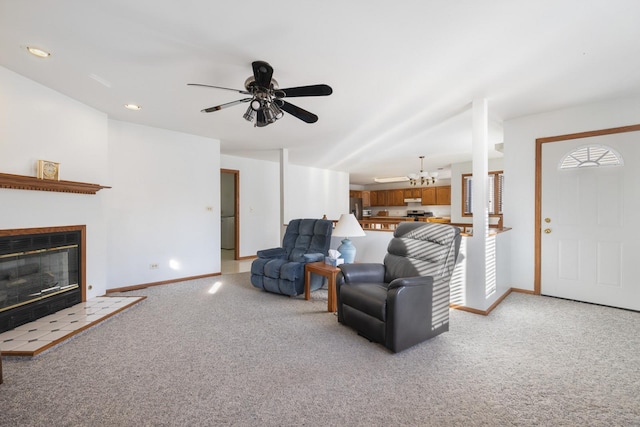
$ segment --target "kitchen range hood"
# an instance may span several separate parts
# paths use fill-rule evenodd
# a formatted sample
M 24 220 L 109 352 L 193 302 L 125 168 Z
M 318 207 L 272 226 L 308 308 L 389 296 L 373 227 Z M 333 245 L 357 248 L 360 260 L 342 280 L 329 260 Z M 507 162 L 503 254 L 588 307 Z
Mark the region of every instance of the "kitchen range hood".
M 421 203 L 421 198 L 405 198 L 404 201 L 404 203 Z

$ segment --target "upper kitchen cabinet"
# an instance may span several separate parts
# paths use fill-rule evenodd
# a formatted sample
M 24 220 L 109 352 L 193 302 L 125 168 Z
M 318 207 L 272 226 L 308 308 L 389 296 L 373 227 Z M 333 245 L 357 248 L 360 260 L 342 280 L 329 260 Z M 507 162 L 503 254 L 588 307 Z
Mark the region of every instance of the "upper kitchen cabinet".
M 440 187 L 435 187 L 436 189 L 436 204 L 439 205 L 451 205 L 451 186 L 438 186 Z
M 407 199 L 412 199 L 421 198 L 421 188 L 405 188 L 404 190 L 403 188 L 404 198 Z
M 451 205 L 451 186 L 437 186 L 439 187 L 410 188 L 383 190 L 362 191 L 360 196 L 363 200 L 363 207 L 390 206 L 406 206 L 405 199 L 416 199 L 420 198 L 422 201 L 422 205 Z
M 402 189 L 399 189 L 395 190 L 389 190 L 389 192 L 390 200 L 386 200 L 388 201 L 390 206 L 401 206 L 405 205 L 404 200 L 404 190 Z
M 426 188 L 422 188 L 421 191 L 421 203 L 423 206 L 426 205 L 436 205 L 436 192 L 435 187 L 428 187 Z
M 370 195 L 370 191 L 362 191 L 362 204 L 364 208 L 370 207 L 372 206 L 371 201 Z
M 421 203 L 424 207 L 424 205 L 451 205 L 451 186 L 439 186 L 437 187 L 432 187 L 422 188 L 421 199 L 422 199 Z

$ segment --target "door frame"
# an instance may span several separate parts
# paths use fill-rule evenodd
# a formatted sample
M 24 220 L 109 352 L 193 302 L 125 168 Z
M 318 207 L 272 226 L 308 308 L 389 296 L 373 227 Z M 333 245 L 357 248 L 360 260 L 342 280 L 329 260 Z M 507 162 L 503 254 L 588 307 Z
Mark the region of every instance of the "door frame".
M 239 229 L 239 223 L 240 219 L 239 214 L 239 193 L 240 175 L 240 171 L 238 170 L 225 169 L 221 168 L 219 172 L 224 173 L 232 174 L 234 177 L 234 238 L 235 242 L 234 247 L 234 260 L 238 260 L 240 251 L 239 244 L 240 240 Z
M 590 137 L 615 134 L 629 132 L 640 131 L 640 124 L 634 125 L 583 132 L 549 137 L 537 138 L 535 152 L 535 206 L 534 257 L 534 294 L 541 295 L 541 249 L 542 227 L 542 144 Z

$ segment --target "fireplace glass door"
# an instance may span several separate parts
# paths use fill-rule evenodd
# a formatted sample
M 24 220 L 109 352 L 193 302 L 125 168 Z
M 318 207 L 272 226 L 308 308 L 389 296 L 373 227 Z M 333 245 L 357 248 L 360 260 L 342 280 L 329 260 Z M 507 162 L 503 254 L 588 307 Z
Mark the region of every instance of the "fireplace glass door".
M 66 232 L 41 235 L 16 236 L 0 238 L 0 332 L 11 329 L 79 302 L 81 298 L 80 267 L 80 236 L 78 232 Z

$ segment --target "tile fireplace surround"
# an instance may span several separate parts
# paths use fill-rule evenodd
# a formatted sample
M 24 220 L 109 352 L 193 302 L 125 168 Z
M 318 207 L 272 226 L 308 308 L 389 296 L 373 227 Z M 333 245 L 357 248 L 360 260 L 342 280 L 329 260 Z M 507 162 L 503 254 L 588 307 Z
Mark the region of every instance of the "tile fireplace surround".
M 143 301 L 147 297 L 128 297 L 119 296 L 115 297 L 97 297 L 41 318 L 0 334 L 0 352 L 3 356 L 34 357 L 95 326 L 101 322 Z
M 33 357 L 88 329 L 147 298 L 104 296 L 86 300 L 86 225 L 71 225 L 48 227 L 0 230 L 0 352 L 2 356 Z

